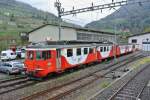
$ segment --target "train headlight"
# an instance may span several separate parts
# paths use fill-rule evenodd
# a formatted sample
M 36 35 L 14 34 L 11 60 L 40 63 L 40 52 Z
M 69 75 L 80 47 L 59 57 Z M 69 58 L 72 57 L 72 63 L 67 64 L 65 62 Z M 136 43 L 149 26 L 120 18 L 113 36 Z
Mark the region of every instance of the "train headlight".
M 49 68 L 51 66 L 51 62 L 48 62 L 47 65 Z

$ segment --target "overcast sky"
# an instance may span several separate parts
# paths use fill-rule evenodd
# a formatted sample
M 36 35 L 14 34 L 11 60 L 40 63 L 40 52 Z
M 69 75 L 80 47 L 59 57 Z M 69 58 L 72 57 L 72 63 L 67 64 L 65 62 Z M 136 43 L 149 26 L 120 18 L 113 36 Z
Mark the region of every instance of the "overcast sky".
M 107 10 L 103 10 L 102 14 L 101 11 L 98 10 L 98 11 L 84 13 L 78 14 L 75 16 L 70 15 L 68 16 L 62 17 L 64 20 L 74 23 L 81 25 L 84 25 L 92 21 L 98 20 L 112 13 L 113 11 L 114 13 L 114 9 L 105 9 Z M 102 4 L 111 3 L 112 0 L 60 0 L 61 4 L 62 2 L 62 7 L 66 10 L 64 11 L 71 10 L 74 5 L 75 9 L 80 8 L 91 6 L 92 1 L 94 5 L 98 5 Z M 32 5 L 32 6 L 42 10 L 50 12 L 56 15 L 57 15 L 57 11 L 55 7 L 54 6 L 54 2 L 57 0 L 19 0 L 17 1 L 21 1 L 29 4 Z M 123 1 L 121 0 L 113 0 L 116 1 Z

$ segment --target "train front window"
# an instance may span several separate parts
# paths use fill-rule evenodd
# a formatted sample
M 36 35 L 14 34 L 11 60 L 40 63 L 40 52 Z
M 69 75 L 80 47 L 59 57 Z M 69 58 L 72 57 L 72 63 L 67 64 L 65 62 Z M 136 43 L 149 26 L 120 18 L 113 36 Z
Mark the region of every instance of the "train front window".
M 41 53 L 42 52 L 38 51 L 36 53 L 36 59 L 39 60 L 41 59 Z
M 42 51 L 42 59 L 46 60 L 51 58 L 51 52 L 49 51 Z

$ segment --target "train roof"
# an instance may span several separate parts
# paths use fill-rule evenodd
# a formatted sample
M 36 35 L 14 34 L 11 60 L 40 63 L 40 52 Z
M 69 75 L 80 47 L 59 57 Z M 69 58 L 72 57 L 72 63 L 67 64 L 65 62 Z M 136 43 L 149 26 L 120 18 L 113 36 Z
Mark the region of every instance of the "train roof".
M 49 48 L 54 48 L 58 49 L 65 48 L 71 48 L 84 47 L 88 47 L 101 46 L 109 46 L 114 44 L 76 44 L 72 45 L 31 45 L 27 47 L 27 49 L 32 48 L 33 50 L 33 48 L 38 49 L 42 48 L 40 49 Z
M 56 49 L 69 48 L 74 48 L 85 47 L 89 47 L 102 46 L 111 46 L 114 44 L 110 43 L 96 43 L 82 44 L 77 43 L 79 44 L 55 44 L 47 45 L 49 44 L 38 43 L 40 44 L 31 45 L 27 46 L 27 50 L 31 49 L 29 50 L 33 49 L 31 50 L 36 49 L 36 50 L 39 49 L 41 50 L 42 48 L 43 50 L 48 49 Z M 132 45 L 130 44 L 117 44 L 120 45 Z

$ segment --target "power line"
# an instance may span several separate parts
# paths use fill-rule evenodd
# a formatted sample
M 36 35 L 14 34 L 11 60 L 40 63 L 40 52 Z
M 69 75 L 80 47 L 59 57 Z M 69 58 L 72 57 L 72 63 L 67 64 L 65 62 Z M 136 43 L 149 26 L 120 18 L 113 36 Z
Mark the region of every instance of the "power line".
M 81 13 L 90 11 L 101 10 L 108 8 L 112 8 L 125 5 L 127 4 L 127 1 L 122 1 L 118 2 L 111 3 L 100 5 L 95 6 L 94 7 L 93 2 L 90 7 L 89 7 L 78 9 L 75 10 L 75 9 L 68 11 L 64 11 L 63 7 L 60 13 L 60 16 L 64 16 L 68 15 L 73 14 Z
M 128 0 L 130 1 L 124 0 L 125 1 L 114 2 L 114 1 L 111 3 L 99 5 L 94 6 L 93 2 L 90 7 L 82 8 L 78 9 L 74 9 L 74 6 L 72 10 L 68 11 L 64 11 L 64 10 L 65 9 L 60 6 L 59 12 L 60 10 L 59 15 L 60 16 L 72 15 L 70 14 L 74 15 L 80 13 L 92 11 L 99 10 L 107 9 L 108 8 L 112 9 L 113 8 L 122 6 L 126 5 L 133 4 L 137 3 L 142 6 L 142 3 L 146 2 L 150 2 L 149 0 L 145 1 L 140 1 L 136 2 L 133 0 Z M 58 1 L 60 0 L 56 0 L 56 3 L 59 3 L 60 5 L 62 4 Z M 130 2 L 133 1 L 135 2 Z

